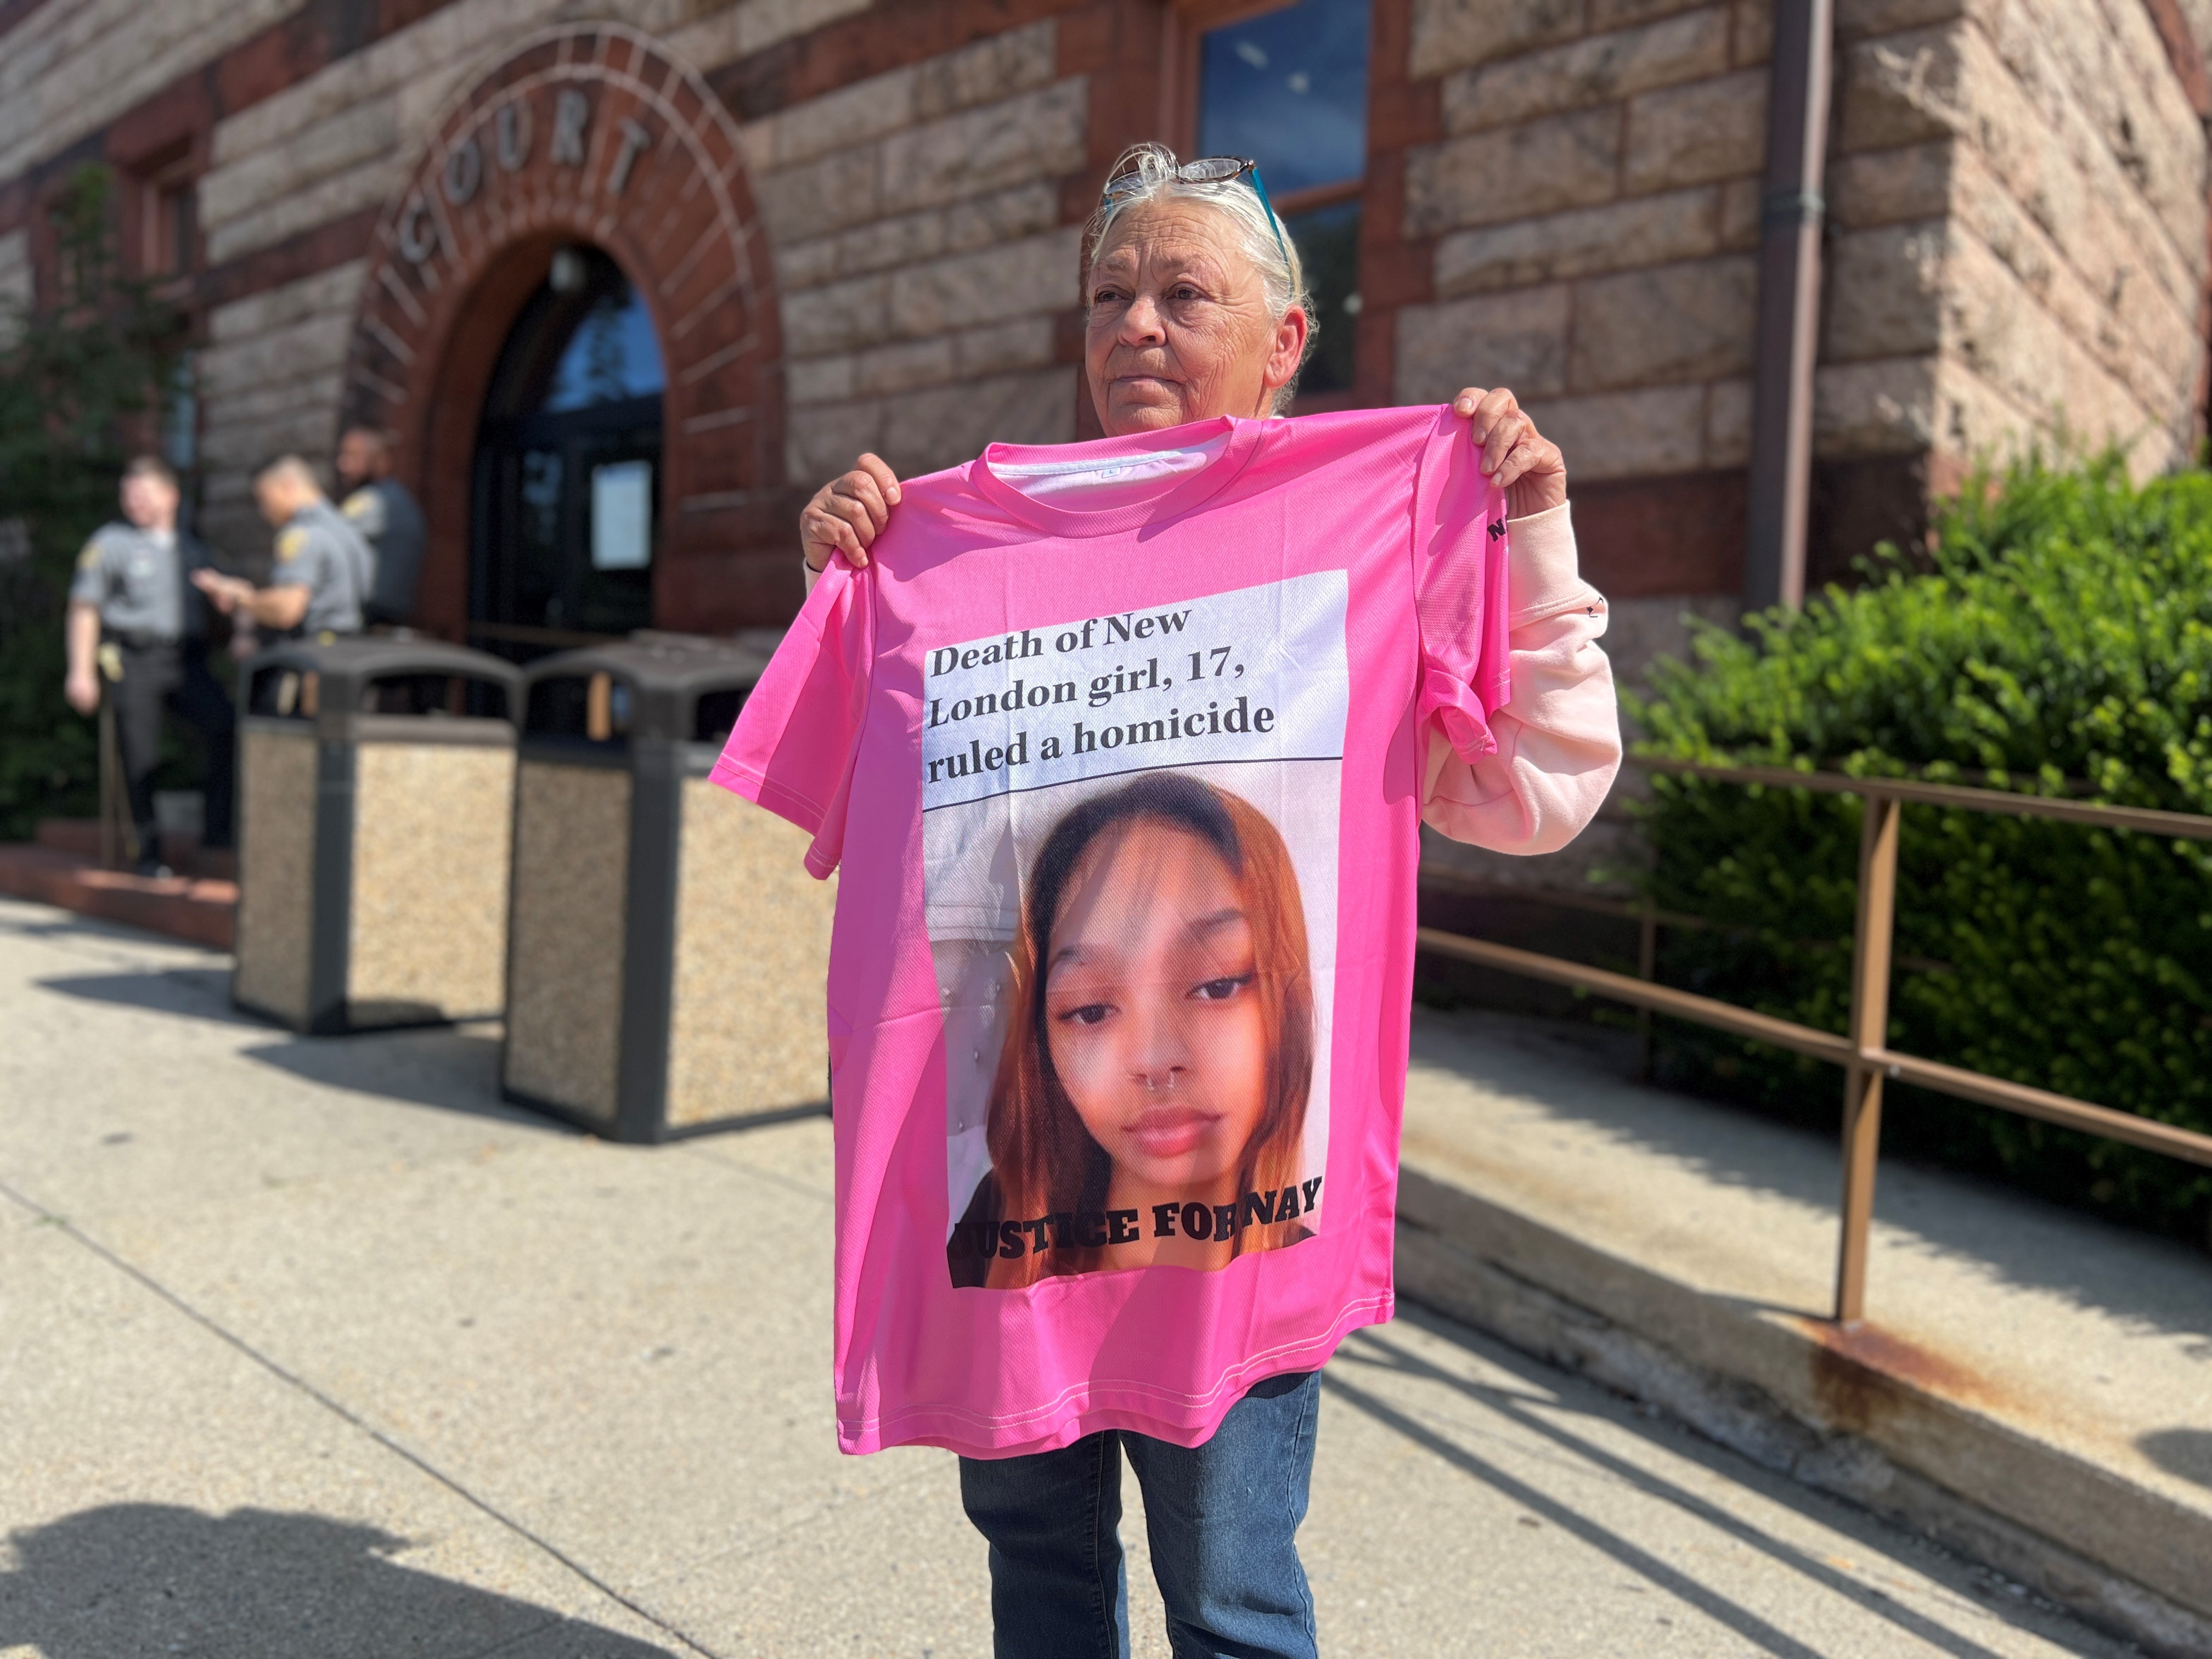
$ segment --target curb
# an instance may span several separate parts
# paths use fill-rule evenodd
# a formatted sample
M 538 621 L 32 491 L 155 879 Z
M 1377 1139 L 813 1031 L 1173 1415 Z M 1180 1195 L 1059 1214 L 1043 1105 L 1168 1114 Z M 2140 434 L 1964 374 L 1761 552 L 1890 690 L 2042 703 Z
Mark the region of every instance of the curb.
M 1851 1501 L 2000 1571 L 2096 1626 L 2173 1659 L 2212 1656 L 2212 1520 L 2019 1431 L 1974 1407 L 1968 1382 L 1932 1356 L 1866 1325 L 1846 1334 L 1820 1322 L 1710 1296 L 1578 1242 L 1498 1205 L 1408 1169 L 1401 1172 L 1395 1280 L 1405 1298 L 1483 1330 L 1537 1358 L 1656 1407 L 1759 1464 Z

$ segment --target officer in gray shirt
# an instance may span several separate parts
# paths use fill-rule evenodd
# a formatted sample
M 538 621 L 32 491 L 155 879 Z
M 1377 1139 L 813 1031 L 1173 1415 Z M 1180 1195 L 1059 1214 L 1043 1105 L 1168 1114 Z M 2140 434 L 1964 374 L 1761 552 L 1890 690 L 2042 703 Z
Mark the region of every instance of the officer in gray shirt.
M 335 465 L 342 493 L 340 510 L 369 544 L 374 556 L 374 580 L 365 610 L 370 625 L 403 626 L 411 620 L 427 533 L 422 510 L 405 487 L 391 477 L 392 459 L 386 436 L 376 428 L 356 426 L 342 434 Z
M 266 464 L 254 475 L 253 489 L 262 516 L 278 531 L 270 586 L 263 588 L 208 569 L 194 573 L 193 582 L 224 613 L 246 616 L 263 629 L 322 640 L 362 631 L 365 600 L 374 580 L 374 556 L 357 530 L 327 501 L 313 471 L 298 456 L 288 454 Z
M 70 587 L 66 623 L 67 671 L 64 696 L 76 711 L 88 715 L 99 708 L 105 677 L 115 712 L 118 743 L 142 876 L 164 877 L 153 793 L 165 704 L 201 732 L 207 758 L 204 847 L 230 846 L 235 726 L 231 703 L 208 666 L 205 605 L 185 578 L 210 567 L 205 547 L 177 528 L 179 489 L 173 471 L 158 458 L 141 455 L 128 465 L 119 488 L 124 521 L 106 524 L 84 544 Z

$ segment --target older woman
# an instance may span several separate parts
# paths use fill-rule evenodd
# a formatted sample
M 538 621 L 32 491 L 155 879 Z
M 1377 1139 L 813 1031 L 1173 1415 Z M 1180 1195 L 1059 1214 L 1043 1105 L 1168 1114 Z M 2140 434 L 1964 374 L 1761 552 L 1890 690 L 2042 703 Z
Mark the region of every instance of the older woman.
M 1176 1654 L 1314 1655 L 1312 1604 L 1293 1540 L 1307 1504 L 1319 1378 L 1313 1371 L 1272 1376 L 1250 1389 L 1201 1444 L 1189 1448 L 1123 1429 L 1092 1433 L 1060 1449 L 961 1462 L 964 1507 L 989 1541 L 999 1655 L 1126 1655 L 1128 1643 L 1118 1522 L 1120 1456 L 1127 1453 L 1144 1487 L 1154 1564 Z M 1315 333 L 1300 264 L 1247 163 L 1227 158 L 1181 167 L 1164 148 L 1144 146 L 1117 164 L 1088 236 L 1085 371 L 1092 402 L 1109 438 L 1172 428 L 1227 416 L 1261 421 L 1285 414 Z M 1507 390 L 1467 389 L 1455 400 L 1486 476 L 1508 501 L 1510 697 L 1487 714 L 1497 750 L 1468 761 L 1447 743 L 1430 742 L 1424 817 L 1447 834 L 1507 852 L 1548 851 L 1579 831 L 1602 797 L 1620 755 L 1608 666 L 1593 641 L 1604 631 L 1604 602 L 1577 578 L 1562 459 Z M 836 556 L 861 568 L 902 499 L 900 480 L 870 454 L 813 497 L 800 520 L 809 582 Z

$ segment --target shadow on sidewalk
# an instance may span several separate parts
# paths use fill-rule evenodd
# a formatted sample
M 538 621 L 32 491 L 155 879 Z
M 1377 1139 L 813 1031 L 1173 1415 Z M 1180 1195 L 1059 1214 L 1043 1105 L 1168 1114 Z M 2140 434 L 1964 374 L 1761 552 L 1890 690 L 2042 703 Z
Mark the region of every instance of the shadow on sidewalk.
M 118 1504 L 93 1509 L 11 1535 L 15 1569 L 0 1572 L 0 1651 L 34 1650 L 47 1659 L 109 1659 L 171 1652 L 216 1654 L 235 1659 L 384 1659 L 398 1652 L 434 1659 L 471 1659 L 495 1652 L 547 1659 L 676 1659 L 676 1652 L 541 1607 L 421 1571 L 390 1559 L 409 1542 L 374 1528 L 310 1515 L 243 1509 L 219 1516 L 161 1504 Z
M 1396 1322 L 1462 1349 L 1512 1380 L 1487 1382 L 1426 1358 L 1389 1325 L 1353 1332 L 1323 1373 L 1324 1393 L 1523 1508 L 1522 1525 L 1550 1524 L 1608 1558 L 1642 1583 L 1679 1597 L 1761 1652 L 1784 1659 L 1821 1659 L 1825 1650 L 1797 1638 L 1722 1587 L 1741 1577 L 1709 1571 L 1733 1550 L 1763 1558 L 1768 1567 L 1887 1624 L 1901 1640 L 1954 1659 L 2000 1659 L 1999 1653 L 1946 1619 L 1971 1604 L 1978 1617 L 2045 1633 L 2084 1634 L 2060 1611 L 2015 1599 L 1993 1575 L 1843 1500 L 1813 1489 L 1586 1383 L 1565 1383 L 1553 1368 L 1431 1311 L 1401 1303 Z M 1698 1488 L 1686 1465 L 1802 1515 L 1931 1582 L 1923 1595 L 1908 1601 L 1835 1556 L 1783 1535 L 1745 1504 Z M 1618 1503 L 1589 1501 L 1604 1489 L 1632 1491 L 1668 1511 L 1671 1547 L 1657 1548 L 1597 1516 Z M 2119 1645 L 2101 1644 L 2082 1651 L 2116 1652 Z
M 327 1037 L 299 1036 L 238 1009 L 230 1001 L 228 969 L 177 968 L 149 971 L 75 975 L 37 981 L 40 991 L 154 1013 L 266 1031 L 278 1040 L 241 1050 L 246 1057 L 310 1083 L 378 1095 L 399 1102 L 528 1125 L 567 1136 L 580 1131 L 509 1104 L 500 1099 L 498 1084 L 500 1037 L 495 1026 L 424 1025 Z

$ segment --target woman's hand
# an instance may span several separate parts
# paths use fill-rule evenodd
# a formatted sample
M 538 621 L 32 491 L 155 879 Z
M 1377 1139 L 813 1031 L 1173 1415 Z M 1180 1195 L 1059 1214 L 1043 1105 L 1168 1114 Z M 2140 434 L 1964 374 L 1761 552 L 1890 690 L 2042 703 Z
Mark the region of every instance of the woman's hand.
M 1482 472 L 1504 490 L 1510 516 L 1522 519 L 1558 506 L 1567 501 L 1565 466 L 1559 447 L 1543 438 L 1510 389 L 1466 388 L 1453 401 L 1454 412 L 1471 419 L 1471 437 L 1480 453 Z
M 869 563 L 867 550 L 887 523 L 890 511 L 901 499 L 900 484 L 890 466 L 873 453 L 863 453 L 852 470 L 823 487 L 803 510 L 800 523 L 804 557 L 809 568 L 819 574 L 840 550 L 856 569 Z

